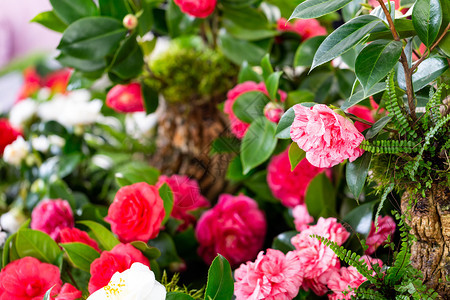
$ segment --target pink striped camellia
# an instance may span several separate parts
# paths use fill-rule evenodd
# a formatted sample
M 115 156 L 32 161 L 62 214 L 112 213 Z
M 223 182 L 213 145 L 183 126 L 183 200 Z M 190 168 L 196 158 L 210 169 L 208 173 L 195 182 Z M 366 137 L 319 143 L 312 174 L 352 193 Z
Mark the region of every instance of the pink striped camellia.
M 323 104 L 317 104 L 311 107 L 306 107 L 300 104 L 294 106 L 295 117 L 290 132 L 292 140 L 298 144 L 298 146 L 306 152 L 306 159 L 314 166 L 322 168 L 326 168 L 331 167 L 340 163 L 347 159 L 353 161 L 363 154 L 363 150 L 358 147 L 364 139 L 363 135 L 359 132 L 351 121 L 337 113 L 327 106 Z
M 257 203 L 252 199 L 246 196 L 242 195 L 235 196 L 227 194 L 222 194 L 219 198 L 217 205 L 203 214 L 199 220 L 196 227 L 196 236 L 200 246 L 198 251 L 200 255 L 206 263 L 210 264 L 218 253 L 222 255 L 229 261 L 232 266 L 236 266 L 243 262 L 253 259 L 261 248 L 264 241 L 267 226 L 265 217 L 262 211 L 258 209 Z
M 301 40 L 306 40 L 315 36 L 327 35 L 327 31 L 325 27 L 321 26 L 321 24 L 315 19 L 297 19 L 292 23 L 288 22 L 286 18 L 280 18 L 277 23 L 278 30 L 283 31 L 293 32 L 299 35 L 303 39 Z
M 113 109 L 117 112 L 124 113 L 137 112 L 144 111 L 144 106 L 142 94 L 141 89 L 141 85 L 137 82 L 124 85 L 119 84 L 115 86 L 107 93 L 106 100 L 106 105 Z
M 392 217 L 388 216 L 383 217 L 379 216 L 378 219 L 378 229 L 377 231 L 374 222 L 372 222 L 370 231 L 368 235 L 366 240 L 366 244 L 369 248 L 364 252 L 369 255 L 374 253 L 378 247 L 386 242 L 388 235 L 393 235 L 396 229 L 396 224 Z
M 197 18 L 205 18 L 212 14 L 216 6 L 216 0 L 174 0 L 175 4 L 177 4 L 180 8 L 182 12 Z
M 289 300 L 294 298 L 298 293 L 303 280 L 303 272 L 301 263 L 298 256 L 294 252 L 290 251 L 286 255 L 281 251 L 268 248 L 265 255 L 262 251 L 259 253 L 255 262 L 247 262 L 236 269 L 234 275 L 236 280 L 234 293 L 237 300 L 257 299 L 276 300 Z
M 39 230 L 44 232 L 51 236 L 55 240 L 59 243 L 60 235 L 60 231 L 66 228 L 70 228 L 74 227 L 74 218 L 72 210 L 69 204 L 66 200 L 58 199 L 53 200 L 49 199 L 40 202 L 33 210 L 31 216 L 31 222 L 30 227 L 35 230 Z

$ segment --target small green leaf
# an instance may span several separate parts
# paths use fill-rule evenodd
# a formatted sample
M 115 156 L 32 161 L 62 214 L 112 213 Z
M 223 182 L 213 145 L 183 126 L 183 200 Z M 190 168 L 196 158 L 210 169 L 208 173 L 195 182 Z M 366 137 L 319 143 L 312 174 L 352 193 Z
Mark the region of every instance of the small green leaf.
M 300 162 L 301 161 L 306 157 L 306 153 L 304 150 L 300 149 L 297 143 L 296 142 L 292 142 L 289 148 L 289 153 L 288 151 L 289 157 L 289 159 L 291 167 L 291 171 L 293 171 Z
M 351 97 L 346 100 L 345 101 L 341 107 L 341 109 L 345 111 L 346 110 L 351 107 L 357 104 L 367 98 L 373 95 L 377 94 L 386 90 L 386 85 L 383 81 L 379 83 L 375 84 L 369 91 L 365 93 L 364 90 L 361 90 L 352 95 Z
M 145 109 L 147 114 L 150 114 L 155 112 L 159 104 L 159 98 L 158 93 L 156 90 L 142 82 L 141 86 L 144 103 Z
M 56 14 L 64 23 L 69 24 L 74 22 L 79 19 L 86 17 L 94 16 L 98 15 L 98 10 L 95 4 L 92 0 L 79 0 L 75 1 L 69 0 L 50 0 L 50 4 L 51 3 Z
M 268 51 L 272 43 L 272 39 L 257 41 L 259 43 L 236 39 L 229 34 L 224 31 L 219 31 L 219 47 L 220 49 L 226 57 L 236 64 L 240 65 L 245 61 L 252 65 L 257 65 Z
M 15 245 L 18 255 L 22 258 L 27 256 L 31 256 L 36 258 L 43 262 L 54 264 L 56 263 L 58 257 L 62 252 L 57 244 L 50 236 L 43 232 L 35 230 L 29 229 L 20 229 L 17 233 Z
M 357 77 L 364 89 L 365 93 L 366 93 L 376 84 L 381 80 L 394 68 L 398 61 L 402 52 L 403 42 L 388 40 L 377 40 L 364 47 L 357 57 L 355 65 L 355 70 Z
M 78 221 L 77 223 L 87 226 L 92 232 L 99 243 L 99 246 L 103 249 L 107 251 L 109 251 L 113 249 L 116 245 L 120 243 L 116 237 L 107 229 L 103 226 L 95 222 L 91 221 Z
M 240 71 L 238 75 L 238 83 L 242 83 L 247 81 L 251 81 L 258 82 L 262 81 L 262 79 L 261 75 L 257 74 L 248 63 L 249 62 L 245 61 L 241 64 L 241 67 Z
M 295 113 L 293 107 L 291 107 L 283 114 L 278 124 L 276 131 L 276 137 L 282 139 L 290 139 L 290 132 L 291 126 L 295 118 Z
M 347 164 L 346 169 L 346 177 L 347 185 L 357 201 L 359 200 L 359 197 L 362 191 L 367 177 L 372 156 L 370 152 L 365 152 L 362 156 L 358 158 L 354 161 Z
M 39 14 L 33 18 L 30 22 L 33 22 L 38 23 L 51 30 L 62 33 L 67 28 L 67 24 L 64 23 L 54 12 L 55 11 L 47 11 Z
M 275 149 L 277 142 L 275 135 L 276 127 L 275 123 L 271 122 L 264 117 L 259 117 L 252 123 L 243 139 L 241 146 L 241 159 L 243 167 L 244 175 L 246 174 L 255 167 L 261 164 L 267 160 Z
M 196 300 L 193 297 L 187 294 L 180 292 L 169 292 L 168 294 L 167 292 L 166 300 Z
M 162 225 L 166 223 L 171 215 L 174 203 L 174 200 L 172 191 L 168 185 L 169 184 L 164 183 L 159 189 L 159 193 L 161 198 L 162 198 L 164 205 L 165 214 L 164 218 L 162 222 Z
M 59 163 L 58 170 L 58 177 L 63 178 L 71 174 L 81 161 L 81 157 L 82 158 L 80 153 L 74 153 L 70 154 L 61 156 Z
M 300 44 L 295 54 L 294 61 L 294 65 L 295 67 L 300 66 L 310 67 L 311 66 L 313 62 L 314 56 L 322 42 L 325 40 L 326 36 L 316 36 L 311 38 L 310 38 Z
M 325 173 L 321 173 L 314 178 L 310 183 L 307 189 L 305 197 L 305 203 L 310 214 L 312 216 L 317 220 L 320 217 L 327 217 L 336 216 L 335 206 L 336 198 L 336 193 L 334 188 L 332 184 L 328 178 Z
M 70 260 L 74 265 L 76 267 L 89 273 L 90 271 L 90 266 L 92 262 L 96 259 L 100 257 L 100 254 L 95 249 L 88 245 L 81 243 L 75 242 L 73 243 L 63 243 L 59 245 L 64 248 Z
M 178 5 L 175 4 L 173 0 L 169 0 L 168 5 L 165 16 L 166 16 L 166 21 L 169 31 L 170 37 L 174 38 L 179 36 L 193 34 L 197 30 L 198 26 L 202 20 L 198 18 L 193 18 L 186 14 L 181 11 Z
M 125 16 L 129 13 L 127 7 L 125 0 L 99 0 L 98 3 L 99 3 L 100 13 L 103 16 L 109 16 L 117 19 L 121 21 L 122 21 Z
M 50 295 L 52 290 L 54 286 L 52 286 L 45 294 L 43 300 L 51 300 L 51 296 Z
M 317 18 L 324 15 L 338 10 L 346 5 L 353 0 L 306 0 L 297 6 L 292 14 L 289 19 L 297 18 L 304 19 Z
M 353 230 L 357 232 L 364 235 L 366 238 L 369 233 L 371 228 L 374 207 L 376 202 L 372 202 L 366 203 L 358 206 L 348 213 L 344 218 L 344 222 L 349 224 Z
M 164 232 L 160 232 L 156 238 L 149 241 L 147 244 L 161 250 L 161 256 L 157 258 L 157 262 L 162 269 L 168 267 L 171 263 L 182 262 L 181 258 L 178 255 L 176 247 L 174 242 L 172 238 L 168 233 Z
M 412 21 L 417 34 L 422 42 L 429 48 L 437 38 L 442 22 L 442 10 L 441 5 L 439 0 L 417 0 L 414 6 L 412 14 Z
M 119 49 L 117 50 L 112 63 L 110 64 L 109 71 L 123 80 L 128 80 L 136 77 L 142 72 L 142 68 L 144 64 L 142 51 L 136 40 L 136 34 L 131 35 L 121 42 Z
M 208 276 L 207 285 L 205 293 L 205 299 L 215 300 L 219 300 L 230 299 L 233 297 L 234 287 L 234 281 L 232 276 L 230 264 L 222 255 L 218 254 L 216 258 L 213 261 L 210 267 L 208 272 Z
M 283 72 L 279 71 L 269 75 L 265 81 L 266 86 L 270 99 L 274 101 L 275 100 L 279 97 L 277 97 L 278 92 L 279 80 Z
M 135 163 L 131 163 L 123 166 L 123 168 L 118 169 L 118 171 L 115 175 L 117 182 L 121 186 L 131 185 L 140 182 L 145 182 L 151 185 L 155 184 L 158 180 L 160 173 L 158 169 L 148 166 L 144 164 Z
M 154 247 L 150 246 L 145 243 L 141 241 L 135 241 L 131 242 L 131 245 L 142 252 L 146 258 L 147 257 L 149 260 L 153 260 L 156 259 L 161 256 L 161 254 L 160 250 Z
M 296 231 L 287 231 L 289 232 L 284 232 L 276 236 L 273 241 L 271 248 L 279 250 L 286 254 L 287 252 L 295 250 L 295 248 L 292 244 L 290 239 L 299 233 Z
M 264 108 L 266 104 L 270 101 L 268 97 L 263 93 L 259 91 L 252 91 L 250 92 L 246 92 L 242 94 L 237 98 L 233 104 L 232 109 L 237 118 L 244 122 L 248 123 L 252 123 L 255 119 L 259 117 L 264 116 Z
M 393 117 L 389 115 L 381 118 L 375 123 L 373 125 L 371 128 L 369 128 L 365 136 L 366 139 L 370 139 L 376 136 L 386 125 L 392 118 Z
M 261 66 L 263 73 L 263 77 L 265 81 L 274 71 L 270 61 L 270 55 L 268 52 L 263 58 L 261 61 Z
M 219 153 L 217 154 L 228 153 L 234 153 L 238 154 L 239 152 L 240 144 L 240 140 L 234 137 L 220 136 L 218 138 L 214 140 L 211 146 L 211 152 L 212 154 Z

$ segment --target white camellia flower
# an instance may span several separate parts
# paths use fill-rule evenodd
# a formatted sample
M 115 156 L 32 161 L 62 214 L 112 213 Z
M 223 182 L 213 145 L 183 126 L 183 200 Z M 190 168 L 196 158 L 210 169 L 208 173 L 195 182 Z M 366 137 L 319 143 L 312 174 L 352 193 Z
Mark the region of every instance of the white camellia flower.
M 154 273 L 146 266 L 137 262 L 132 264 L 131 268 L 121 273 L 117 272 L 113 275 L 108 285 L 98 290 L 89 296 L 87 300 L 141 300 L 145 299 L 158 300 L 164 300 L 166 297 L 166 291 L 164 286 L 157 281 L 156 281 Z
M 45 153 L 47 152 L 50 146 L 50 142 L 48 138 L 46 136 L 42 135 L 39 135 L 41 136 L 31 138 L 31 142 L 32 148 L 38 151 Z
M 21 137 L 18 137 L 14 142 L 6 146 L 4 150 L 3 157 L 4 161 L 12 165 L 19 166 L 20 166 L 21 162 L 25 159 L 29 152 L 29 146 L 27 142 Z
M 152 129 L 156 126 L 158 119 L 157 113 L 154 113 L 147 115 L 146 112 L 137 112 L 131 113 L 126 115 L 125 122 L 126 132 L 133 137 L 138 139 L 140 138 L 151 137 Z
M 23 128 L 23 125 L 28 121 L 36 114 L 38 106 L 38 103 L 33 100 L 28 98 L 19 102 L 13 106 L 9 114 L 9 121 L 13 127 L 19 128 Z
M 20 227 L 26 220 L 27 219 L 22 211 L 18 208 L 12 208 L 12 209 L 5 213 L 0 216 L 0 225 L 3 230 L 7 231 L 12 234 L 18 231 Z

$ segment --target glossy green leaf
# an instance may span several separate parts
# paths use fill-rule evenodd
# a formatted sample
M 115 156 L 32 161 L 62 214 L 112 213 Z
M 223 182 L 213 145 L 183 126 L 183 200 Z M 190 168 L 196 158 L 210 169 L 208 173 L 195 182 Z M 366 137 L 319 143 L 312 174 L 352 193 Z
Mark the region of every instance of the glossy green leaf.
M 424 60 L 417 68 L 412 77 L 413 87 L 414 91 L 416 92 L 420 90 L 435 80 L 446 71 L 449 67 L 446 59 L 441 57 L 431 57 Z M 406 91 L 406 87 L 404 71 L 402 67 L 398 67 L 397 80 L 400 88 Z
M 324 40 L 325 40 L 326 36 L 317 36 L 310 38 L 300 44 L 295 54 L 294 61 L 294 65 L 295 67 L 300 66 L 304 66 L 309 67 L 312 65 L 314 56 L 317 50 Z
M 375 122 L 371 128 L 369 128 L 365 136 L 366 139 L 370 139 L 376 136 L 389 122 L 392 118 L 393 117 L 388 115 L 381 118 L 377 121 Z
M 100 13 L 103 16 L 109 16 L 117 19 L 121 21 L 122 21 L 125 16 L 129 13 L 127 8 L 126 1 L 127 0 L 99 0 L 98 3 L 99 3 Z
M 221 2 L 225 7 L 229 7 L 238 8 L 246 7 L 258 1 L 256 0 L 222 0 Z
M 82 72 L 89 72 L 87 73 L 101 71 L 101 73 L 103 73 L 103 69 L 106 68 L 106 62 L 104 58 L 94 60 L 86 59 L 81 59 L 65 54 L 61 53 L 56 59 L 64 66 L 70 67 Z
M 159 189 L 159 193 L 161 198 L 162 198 L 164 206 L 165 214 L 164 218 L 162 222 L 162 225 L 166 223 L 171 215 L 174 203 L 174 197 L 171 189 L 167 183 L 164 183 Z
M 176 247 L 172 237 L 168 233 L 164 232 L 160 232 L 156 238 L 149 241 L 147 245 L 160 249 L 161 256 L 157 258 L 157 262 L 162 269 L 167 267 L 171 264 L 183 261 L 181 259 L 178 255 Z
M 126 164 L 123 168 L 119 168 L 117 173 L 115 174 L 117 182 L 122 186 L 134 184 L 140 182 L 145 182 L 151 185 L 155 185 L 158 180 L 160 174 L 159 170 L 150 166 L 144 164 L 136 163 L 131 163 L 130 164 Z
M 351 211 L 347 214 L 345 216 L 343 220 L 345 223 L 349 224 L 352 229 L 358 233 L 363 234 L 366 238 L 369 233 L 371 228 L 374 207 L 376 202 L 369 202 L 358 206 Z
M 115 19 L 108 17 L 87 17 L 79 20 L 70 25 L 66 30 L 57 48 L 64 54 L 81 59 L 92 60 L 98 60 L 115 51 L 119 45 L 120 41 L 125 37 L 127 30 L 123 27 L 121 22 Z
M 74 266 L 83 270 L 90 273 L 90 266 L 92 262 L 96 259 L 100 257 L 100 254 L 95 249 L 88 245 L 81 243 L 75 242 L 73 243 L 64 243 L 60 244 L 64 249 L 68 256 L 70 260 L 74 265 Z
M 207 286 L 205 292 L 205 299 L 215 300 L 230 299 L 233 297 L 234 287 L 234 281 L 232 276 L 230 264 L 222 255 L 218 254 L 216 258 L 213 261 L 209 269 L 208 274 Z
M 290 132 L 291 126 L 295 118 L 295 113 L 293 107 L 291 107 L 283 114 L 278 124 L 276 131 L 276 137 L 282 139 L 290 139 Z
M 169 30 L 170 37 L 173 38 L 183 35 L 193 34 L 198 28 L 199 23 L 203 21 L 202 19 L 193 18 L 186 14 L 182 12 L 179 7 L 175 4 L 173 0 L 168 0 L 168 7 L 165 14 L 167 26 Z
M 386 85 L 383 81 L 379 83 L 375 84 L 369 91 L 365 93 L 363 89 L 355 93 L 349 98 L 345 101 L 341 107 L 341 109 L 345 111 L 346 110 L 351 107 L 357 104 L 367 98 L 371 96 L 385 91 L 386 87 Z
M 279 204 L 279 200 L 274 197 L 267 183 L 267 170 L 263 170 L 254 173 L 245 180 L 243 184 L 256 195 L 258 199 L 268 202 L 275 203 Z
M 279 82 L 281 76 L 283 72 L 279 71 L 277 72 L 275 72 L 269 75 L 265 81 L 266 86 L 270 99 L 274 101 L 275 100 L 279 98 L 278 96 L 277 98 Z
M 292 142 L 289 148 L 288 154 L 291 167 L 291 171 L 293 171 L 300 162 L 301 161 L 306 157 L 306 153 L 304 150 L 300 149 L 297 143 L 296 142 Z
M 150 114 L 155 112 L 159 104 L 159 95 L 157 91 L 153 88 L 143 83 L 141 86 L 144 103 L 144 106 L 147 114 Z
M 251 65 L 250 67 L 247 61 L 245 61 L 241 64 L 241 67 L 240 71 L 238 75 L 238 83 L 242 83 L 246 81 L 251 81 L 258 82 L 262 81 L 262 77 L 252 69 Z
M 316 219 L 320 217 L 330 217 L 336 215 L 335 206 L 336 198 L 336 194 L 334 188 L 332 184 L 328 178 L 325 173 L 321 173 L 314 178 L 310 183 L 307 189 L 305 197 L 305 203 L 310 214 L 312 216 Z
M 242 28 L 249 30 L 265 30 L 270 29 L 267 18 L 262 11 L 249 6 L 244 8 L 236 8 L 224 7 L 222 19 L 233 22 L 236 25 Z
M 403 18 L 401 19 L 395 19 L 394 22 L 395 27 L 401 39 L 411 37 L 416 35 L 412 21 L 408 19 Z M 382 39 L 387 39 L 392 40 L 394 39 L 392 33 L 389 28 L 384 23 L 380 23 L 374 27 L 369 36 L 367 42 Z
M 346 167 L 346 179 L 349 189 L 354 196 L 357 201 L 358 201 L 360 195 L 363 189 L 368 173 L 372 156 L 371 152 L 365 152 L 363 155 L 352 162 L 349 162 Z
M 250 41 L 255 41 L 267 38 L 271 38 L 278 35 L 280 33 L 279 32 L 275 30 L 265 29 L 250 29 L 239 26 L 230 21 L 229 22 L 225 22 L 225 26 L 224 26 L 229 34 L 238 39 L 240 39 Z
M 259 117 L 264 116 L 264 108 L 266 104 L 270 101 L 268 97 L 263 93 L 258 91 L 250 91 L 252 92 L 247 92 L 240 95 L 235 101 L 232 107 L 232 109 L 237 118 L 244 122 L 248 123 L 252 123 L 255 119 Z
M 240 140 L 235 137 L 221 136 L 218 137 L 218 138 L 214 140 L 211 146 L 211 152 L 212 154 L 216 153 L 220 154 L 225 153 L 233 153 L 238 154 L 239 152 L 240 144 Z
M 256 43 L 248 41 L 240 40 L 233 37 L 229 34 L 223 31 L 219 32 L 219 46 L 224 55 L 233 62 L 239 65 L 246 61 L 252 65 L 257 65 L 270 48 L 271 42 Z
M 43 300 L 49 300 L 51 299 L 51 295 L 50 295 L 52 290 L 54 286 L 52 286 L 45 294 L 43 298 Z
M 62 33 L 67 28 L 67 24 L 62 21 L 54 12 L 55 11 L 46 11 L 39 14 L 33 18 L 30 22 L 33 22 L 38 23 L 51 30 Z
M 88 227 L 92 232 L 93 233 L 95 238 L 98 242 L 100 247 L 104 250 L 109 251 L 113 249 L 118 243 L 119 245 L 119 240 L 107 229 L 103 226 L 95 222 L 85 220 L 87 221 L 80 221 L 76 223 L 78 223 Z
M 417 34 L 421 40 L 427 47 L 431 47 L 431 46 L 436 39 L 438 35 L 442 21 L 442 10 L 441 5 L 439 0 L 417 0 L 414 6 L 412 14 L 412 21 Z
M 58 175 L 61 179 L 67 176 L 72 173 L 81 161 L 82 158 L 80 153 L 71 153 L 73 154 L 64 155 L 60 157 L 60 160 L 58 166 Z
M 79 19 L 86 17 L 94 16 L 98 15 L 98 10 L 96 4 L 91 0 L 79 0 L 75 1 L 71 0 L 50 0 L 50 4 L 51 3 L 56 14 L 64 23 L 69 24 L 74 22 Z
M 275 135 L 276 127 L 275 123 L 271 122 L 264 117 L 259 117 L 252 123 L 243 139 L 241 146 L 241 158 L 244 174 L 246 174 L 255 167 L 261 164 L 267 160 L 275 149 L 277 142 Z
M 356 60 L 355 67 L 356 76 L 363 87 L 365 92 L 366 93 L 388 74 L 396 65 L 401 55 L 403 45 L 402 42 L 387 40 L 378 40 L 367 45 L 359 54 Z
M 8 237 L 3 246 L 2 253 L 2 268 L 4 268 L 8 263 L 12 261 L 20 258 L 20 257 L 17 253 L 17 251 L 15 245 L 17 233 L 14 233 Z
M 79 89 L 87 89 L 91 87 L 94 83 L 94 81 L 84 77 L 82 73 L 78 71 L 77 71 L 72 72 L 72 73 L 67 86 L 67 91 L 71 91 Z
M 20 229 L 17 233 L 15 244 L 16 249 L 18 254 L 21 258 L 28 256 L 34 257 L 38 259 L 42 262 L 53 264 L 57 261 L 58 256 L 61 254 L 61 250 L 57 244 L 50 236 L 43 232 L 35 230 L 29 229 Z
M 128 80 L 136 77 L 142 72 L 142 68 L 144 64 L 144 60 L 142 51 L 136 40 L 136 34 L 131 35 L 121 42 L 120 46 L 116 53 L 112 62 L 108 70 L 113 73 L 117 76 L 124 80 Z
M 313 60 L 312 69 L 337 57 L 343 54 L 361 42 L 366 35 L 378 24 L 382 22 L 379 18 L 369 15 L 364 15 L 351 20 L 338 28 L 327 37 L 318 48 Z
M 196 300 L 193 297 L 187 294 L 180 292 L 168 292 L 165 299 L 168 300 Z
M 286 254 L 287 252 L 295 250 L 295 248 L 292 244 L 290 239 L 299 233 L 296 231 L 287 231 L 289 232 L 284 232 L 276 236 L 273 241 L 271 248 L 279 250 Z
M 132 244 L 131 245 L 142 252 L 147 259 L 152 260 L 156 259 L 161 256 L 161 254 L 160 250 L 154 247 L 150 246 L 145 243 L 141 241 L 134 241 L 130 243 Z
M 317 18 L 324 15 L 338 10 L 346 5 L 353 0 L 306 0 L 297 6 L 292 14 L 289 19 L 297 18 L 304 19 Z
M 274 71 L 272 65 L 270 61 L 270 54 L 268 53 L 262 58 L 261 62 L 262 74 L 265 81 Z
M 377 17 L 382 20 L 386 24 L 388 24 L 388 22 L 385 14 L 381 6 L 380 4 L 379 6 L 375 7 L 369 14 Z M 386 8 L 390 11 L 390 15 L 393 21 L 395 18 L 395 2 L 393 1 L 389 1 L 391 2 L 385 2 Z M 390 7 L 389 5 L 390 3 Z

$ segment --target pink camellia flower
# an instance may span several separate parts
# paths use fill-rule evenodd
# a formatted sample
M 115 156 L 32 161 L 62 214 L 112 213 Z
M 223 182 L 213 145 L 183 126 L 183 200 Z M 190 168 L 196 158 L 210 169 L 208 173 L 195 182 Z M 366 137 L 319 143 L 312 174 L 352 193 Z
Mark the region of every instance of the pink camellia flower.
M 327 106 L 323 104 L 317 104 L 310 108 L 298 104 L 294 106 L 295 118 L 291 128 L 290 134 L 293 141 L 297 143 L 299 147 L 306 152 L 306 159 L 314 166 L 322 168 L 332 167 L 342 162 L 347 158 L 352 161 L 361 156 L 364 151 L 358 147 L 364 139 L 363 135 L 359 132 L 351 121 L 337 113 Z
M 303 275 L 302 266 L 298 257 L 294 252 L 288 252 L 285 256 L 282 251 L 271 249 L 267 249 L 265 256 L 262 250 L 259 254 L 255 262 L 249 262 L 242 264 L 239 268 L 235 270 L 235 292 L 236 300 L 258 299 L 275 300 L 289 300 L 294 298 L 298 293 L 303 280 Z
M 144 111 L 144 106 L 142 94 L 141 89 L 141 85 L 138 83 L 132 83 L 125 85 L 117 85 L 112 88 L 107 94 L 106 99 L 106 105 L 111 108 L 118 112 L 122 113 L 137 112 Z
M 0 299 L 5 300 L 42 300 L 46 292 L 53 287 L 51 294 L 52 298 L 56 296 L 61 288 L 62 282 L 60 278 L 60 272 L 58 267 L 54 265 L 40 262 L 39 260 L 33 257 L 25 257 L 20 259 L 12 261 L 4 268 L 0 271 Z
M 48 199 L 40 202 L 33 210 L 31 216 L 31 228 L 35 230 L 39 230 L 44 232 L 50 235 L 55 241 L 59 242 L 60 235 L 60 231 L 65 228 L 70 228 L 74 227 L 74 219 L 72 210 L 69 204 L 66 200 L 58 199 L 54 200 Z
M 216 0 L 174 0 L 175 4 L 177 4 L 180 8 L 182 12 L 195 17 L 201 18 L 205 18 L 211 14 L 212 14 L 216 6 Z
M 196 236 L 200 245 L 199 250 L 199 255 L 203 258 L 206 263 L 210 264 L 214 258 L 218 253 L 222 255 L 234 266 L 254 258 L 262 247 L 266 231 L 266 220 L 263 212 L 259 210 L 256 202 L 252 199 L 243 195 L 234 196 L 227 194 L 222 194 L 216 206 L 203 214 L 197 223 L 196 232 Z
M 187 176 L 181 175 L 173 175 L 169 177 L 161 175 L 156 185 L 159 189 L 164 183 L 167 183 L 171 189 L 174 197 L 174 203 L 171 216 L 184 222 L 178 228 L 179 232 L 187 229 L 190 224 L 194 225 L 196 221 L 196 217 L 191 213 L 200 208 L 206 208 L 210 206 L 210 204 L 206 198 L 201 195 L 199 186 L 196 180 L 188 178 Z
M 379 216 L 378 219 L 378 232 L 376 230 L 374 222 L 372 222 L 370 231 L 368 235 L 366 240 L 366 244 L 369 248 L 364 252 L 369 255 L 375 252 L 378 247 L 386 242 L 388 235 L 393 235 L 396 229 L 396 224 L 392 217 L 388 216 L 383 217 Z
M 267 103 L 264 109 L 264 114 L 267 119 L 272 122 L 277 123 L 278 123 L 282 116 L 284 112 L 284 108 L 278 103 L 272 102 L 268 102 L 270 103 Z
M 121 242 L 127 243 L 134 241 L 140 241 L 147 242 L 158 235 L 165 213 L 163 201 L 157 188 L 144 182 L 141 182 L 120 188 L 115 197 L 113 203 L 109 206 L 108 214 L 105 220 L 110 223 L 112 232 L 116 234 Z
M 267 181 L 270 189 L 275 197 L 281 200 L 282 204 L 288 207 L 295 207 L 296 205 L 303 204 L 306 191 L 309 184 L 314 177 L 326 169 L 318 168 L 312 165 L 305 159 L 300 162 L 292 172 L 289 160 L 288 150 L 286 150 L 280 154 L 273 156 L 268 166 Z
M 62 287 L 58 295 L 55 299 L 56 300 L 73 300 L 82 298 L 82 292 L 75 288 L 75 287 L 68 283 L 65 283 Z
M 230 121 L 230 125 L 232 133 L 238 138 L 241 139 L 244 137 L 247 131 L 250 126 L 250 124 L 242 121 L 236 117 L 234 113 L 232 108 L 237 98 L 243 94 L 247 92 L 258 91 L 262 92 L 268 95 L 264 82 L 258 83 L 250 81 L 247 81 L 237 85 L 227 93 L 227 99 L 224 105 L 224 110 L 225 114 L 227 114 Z M 278 92 L 280 95 L 280 101 L 284 102 L 288 95 L 283 91 L 279 90 Z
M 301 40 L 306 40 L 315 36 L 327 35 L 327 31 L 325 27 L 321 26 L 319 22 L 315 19 L 296 19 L 293 23 L 289 23 L 285 18 L 280 18 L 277 23 L 277 30 L 284 31 L 293 32 L 299 35 L 303 39 Z
M 295 248 L 303 267 L 304 275 L 303 288 L 307 291 L 310 287 L 316 294 L 321 295 L 325 294 L 327 290 L 326 283 L 333 269 L 340 267 L 340 262 L 336 254 L 328 247 L 315 238 L 311 237 L 313 234 L 327 238 L 341 246 L 350 235 L 341 224 L 339 224 L 335 218 L 329 218 L 325 219 L 320 217 L 316 225 L 311 226 L 292 238 L 291 241 Z
M 302 204 L 295 206 L 292 212 L 294 218 L 294 222 L 296 230 L 300 232 L 310 227 L 308 224 L 313 223 L 314 219 L 308 212 L 307 208 L 305 204 Z
M 76 228 L 65 228 L 60 231 L 59 236 L 59 243 L 66 243 L 79 242 L 90 246 L 99 252 L 101 252 L 96 241 L 91 238 L 87 233 Z
M 90 294 L 107 285 L 114 273 L 118 272 L 122 272 L 130 268 L 134 262 L 138 262 L 150 267 L 150 262 L 142 253 L 130 244 L 118 244 L 110 251 L 103 251 L 100 257 L 96 259 L 91 263 L 90 270 L 91 277 L 89 283 L 88 289 Z

